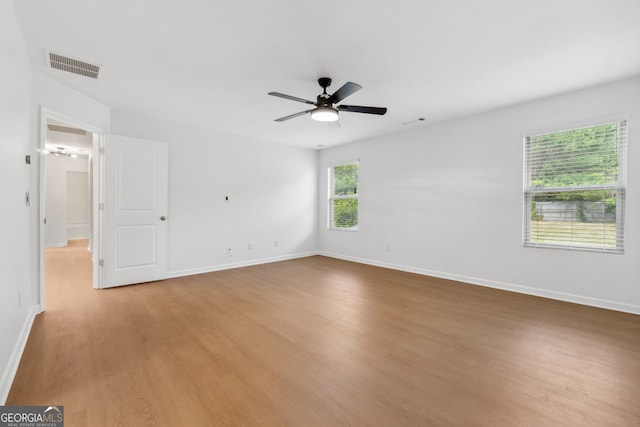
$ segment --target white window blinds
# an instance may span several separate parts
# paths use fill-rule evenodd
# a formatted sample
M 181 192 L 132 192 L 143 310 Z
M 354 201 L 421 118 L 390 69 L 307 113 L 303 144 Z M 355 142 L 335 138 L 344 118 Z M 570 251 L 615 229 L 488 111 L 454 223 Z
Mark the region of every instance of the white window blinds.
M 577 129 L 529 136 L 525 137 L 525 156 L 524 201 L 525 205 L 524 246 L 553 247 L 619 253 L 624 251 L 624 217 L 626 149 L 626 120 Z

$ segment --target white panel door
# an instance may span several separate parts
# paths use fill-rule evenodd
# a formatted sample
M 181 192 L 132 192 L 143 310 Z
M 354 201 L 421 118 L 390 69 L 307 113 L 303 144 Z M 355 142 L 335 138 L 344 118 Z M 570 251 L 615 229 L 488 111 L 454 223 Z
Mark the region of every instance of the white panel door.
M 103 288 L 164 279 L 167 269 L 168 150 L 167 144 L 113 135 L 108 135 L 105 140 L 104 177 L 103 250 Z

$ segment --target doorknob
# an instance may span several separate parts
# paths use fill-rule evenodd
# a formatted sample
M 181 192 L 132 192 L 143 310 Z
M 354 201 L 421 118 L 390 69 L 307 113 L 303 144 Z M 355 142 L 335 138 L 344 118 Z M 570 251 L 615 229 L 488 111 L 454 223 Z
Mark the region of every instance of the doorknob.
M 161 216 L 160 219 L 161 221 L 165 221 L 166 219 L 166 217 L 165 216 Z

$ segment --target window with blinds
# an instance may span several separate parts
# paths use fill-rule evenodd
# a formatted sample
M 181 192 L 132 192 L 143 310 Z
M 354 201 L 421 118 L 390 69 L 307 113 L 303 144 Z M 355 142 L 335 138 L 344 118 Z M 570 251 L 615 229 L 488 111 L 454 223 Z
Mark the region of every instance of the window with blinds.
M 624 226 L 626 127 L 626 120 L 587 127 L 525 137 L 525 156 L 524 201 L 525 205 L 524 246 L 563 248 L 603 252 L 624 253 Z
M 358 174 L 359 164 L 356 162 L 329 168 L 328 172 L 329 178 L 329 196 L 328 201 L 329 213 L 328 217 L 329 221 L 328 227 L 331 229 L 357 231 L 358 227 Z

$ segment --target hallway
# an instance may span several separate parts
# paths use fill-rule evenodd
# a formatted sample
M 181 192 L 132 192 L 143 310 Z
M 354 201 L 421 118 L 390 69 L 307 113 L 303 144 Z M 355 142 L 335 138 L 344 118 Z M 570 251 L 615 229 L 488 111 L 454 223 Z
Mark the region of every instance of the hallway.
M 46 311 L 55 311 L 60 309 L 63 302 L 72 297 L 76 297 L 80 294 L 93 291 L 92 276 L 92 265 L 91 254 L 88 250 L 88 240 L 82 239 L 80 240 L 70 240 L 67 247 L 53 247 L 45 249 L 45 271 Z

